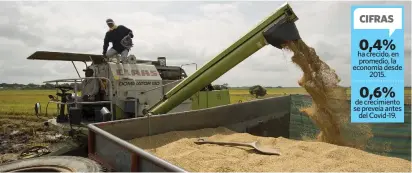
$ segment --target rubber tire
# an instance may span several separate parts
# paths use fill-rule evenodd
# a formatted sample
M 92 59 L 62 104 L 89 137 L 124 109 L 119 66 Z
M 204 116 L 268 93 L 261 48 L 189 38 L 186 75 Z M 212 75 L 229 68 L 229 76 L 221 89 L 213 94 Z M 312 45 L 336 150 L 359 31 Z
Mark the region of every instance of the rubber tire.
M 10 172 L 14 170 L 19 169 L 31 167 L 45 166 L 49 166 L 64 167 L 69 169 L 73 172 L 103 172 L 101 165 L 94 161 L 90 159 L 81 157 L 69 156 L 45 156 L 41 157 L 18 160 L 13 162 L 2 164 L 0 164 L 0 172 Z

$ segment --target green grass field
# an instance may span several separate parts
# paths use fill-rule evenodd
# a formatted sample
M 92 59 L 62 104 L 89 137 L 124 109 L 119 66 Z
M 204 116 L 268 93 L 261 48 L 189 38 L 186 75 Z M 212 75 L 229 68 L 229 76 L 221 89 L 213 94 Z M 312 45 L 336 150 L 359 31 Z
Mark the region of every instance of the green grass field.
M 0 90 L 0 114 L 23 115 L 34 115 L 34 106 L 36 102 L 40 102 L 42 107 L 42 112 L 45 112 L 47 103 L 49 100 L 48 95 L 55 95 L 56 90 Z M 56 112 L 57 108 L 56 104 L 49 104 L 49 112 Z
M 46 105 L 49 100 L 48 95 L 55 95 L 56 90 L 0 90 L 0 114 L 15 115 L 34 115 L 34 104 L 40 101 L 42 109 L 42 113 L 46 113 Z M 303 88 L 269 88 L 265 97 L 269 97 L 285 95 L 292 94 L 307 94 Z M 255 99 L 249 95 L 248 90 L 244 89 L 230 89 L 230 95 L 231 103 L 235 103 L 247 101 Z M 48 114 L 57 113 L 57 108 L 56 104 L 50 103 L 48 109 Z M 405 103 L 410 103 L 411 90 L 405 88 Z M 350 98 L 350 89 L 347 90 L 348 98 Z
M 267 89 L 267 95 L 263 98 L 278 96 L 286 95 L 291 94 L 307 94 L 307 93 L 303 88 L 299 88 L 295 87 L 297 88 L 271 88 Z M 241 101 L 243 102 L 255 99 L 255 98 L 250 95 L 248 90 L 246 89 L 231 89 L 229 90 L 231 103 L 237 103 Z

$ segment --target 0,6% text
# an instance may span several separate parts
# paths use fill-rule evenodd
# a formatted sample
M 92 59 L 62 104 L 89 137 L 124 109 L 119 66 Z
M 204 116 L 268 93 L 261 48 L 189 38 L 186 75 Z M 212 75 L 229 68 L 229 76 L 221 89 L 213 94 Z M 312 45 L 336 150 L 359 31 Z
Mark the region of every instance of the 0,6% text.
M 392 87 L 389 88 L 385 87 L 384 86 L 381 90 L 381 87 L 378 87 L 373 90 L 373 93 L 370 93 L 369 88 L 365 87 L 362 87 L 360 90 L 360 95 L 362 98 L 366 98 L 369 97 L 369 100 L 372 100 L 372 98 L 381 98 L 384 93 L 384 97 L 386 98 L 388 97 L 393 98 L 395 97 L 395 93 L 396 92 L 392 91 Z
M 383 40 L 377 39 L 370 47 L 369 42 L 369 41 L 365 39 L 361 39 L 359 43 L 359 48 L 364 51 L 367 50 L 369 51 L 367 52 L 372 52 L 373 49 L 379 50 L 379 51 L 385 46 L 384 50 L 394 50 L 396 49 L 396 45 L 393 42 L 393 40 L 390 40 L 390 41 L 386 39 Z

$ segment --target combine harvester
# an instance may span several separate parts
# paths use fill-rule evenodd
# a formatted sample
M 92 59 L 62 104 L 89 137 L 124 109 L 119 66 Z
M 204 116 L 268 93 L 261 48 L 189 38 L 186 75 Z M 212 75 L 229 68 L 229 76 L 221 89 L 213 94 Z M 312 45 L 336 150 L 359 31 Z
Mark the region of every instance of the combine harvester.
M 159 57 L 157 61 L 137 60 L 133 54 L 128 57 L 129 62 L 120 64 L 111 62 L 117 58 L 113 57 L 107 61 L 98 55 L 71 53 L 37 51 L 27 59 L 38 60 L 65 61 L 71 61 L 79 77 L 72 79 L 61 79 L 49 81 L 43 83 L 55 84 L 57 91 L 56 96 L 49 95 L 50 100 L 46 108 L 46 114 L 49 103 L 54 103 L 58 105 L 58 117 L 48 120 L 48 124 L 61 130 L 70 131 L 72 125 L 83 127 L 87 131 L 87 124 L 92 123 L 141 117 L 147 113 L 147 109 L 159 102 L 170 89 L 187 77 L 185 70 L 181 67 L 177 66 L 166 66 L 166 57 Z M 210 83 L 191 97 L 182 102 L 169 112 L 181 112 L 230 104 L 229 90 L 215 90 Z M 85 77 L 81 77 L 75 64 L 76 61 L 85 63 L 87 68 L 82 71 L 93 70 L 93 76 Z M 86 100 L 83 95 L 75 94 L 80 90 L 92 90 L 97 88 L 99 90 L 97 94 L 88 97 L 93 97 L 93 100 Z M 40 103 L 36 103 L 35 109 L 37 115 L 41 109 Z M 82 85 L 82 81 L 89 83 L 96 82 L 95 85 Z M 88 67 L 86 62 L 93 62 Z M 73 86 L 68 86 L 69 82 Z
M 245 35 L 187 78 L 184 70 L 179 67 L 166 66 L 163 58 L 158 62 L 142 62 L 131 56 L 128 64 L 118 64 L 111 62 L 106 62 L 101 55 L 71 54 L 43 52 L 37 52 L 27 59 L 33 59 L 93 62 L 88 68 L 94 68 L 96 78 L 107 81 L 105 85 L 106 94 L 102 96 L 102 100 L 93 102 L 83 101 L 78 101 L 74 94 L 67 94 L 67 89 L 73 89 L 76 94 L 78 88 L 58 88 L 62 91 L 59 95 L 64 97 L 56 103 L 69 106 L 68 117 L 64 114 L 64 106 L 60 110 L 58 118 L 48 121 L 58 126 L 64 124 L 76 125 L 83 124 L 88 124 L 88 157 L 96 162 L 87 162 L 91 170 L 73 167 L 71 168 L 77 171 L 96 171 L 96 164 L 113 171 L 140 172 L 153 172 L 186 171 L 181 168 L 151 154 L 127 142 L 126 140 L 178 130 L 193 130 L 223 126 L 238 132 L 246 132 L 256 135 L 278 137 L 288 133 L 288 129 L 273 129 L 289 122 L 280 120 L 290 114 L 290 96 L 269 98 L 236 104 L 229 104 L 229 94 L 227 90 L 215 91 L 206 90 L 211 83 L 238 64 L 268 44 L 280 49 L 285 42 L 301 39 L 295 23 L 298 19 L 289 4 L 285 3 L 274 13 Z M 47 157 L 32 159 L 31 165 L 23 160 L 0 167 L 0 171 L 17 170 L 22 163 L 29 167 L 39 163 L 47 163 Z M 47 81 L 52 83 L 65 82 L 79 82 L 83 80 L 79 74 L 79 79 L 70 79 Z M 91 106 L 93 111 L 85 111 L 90 108 Z

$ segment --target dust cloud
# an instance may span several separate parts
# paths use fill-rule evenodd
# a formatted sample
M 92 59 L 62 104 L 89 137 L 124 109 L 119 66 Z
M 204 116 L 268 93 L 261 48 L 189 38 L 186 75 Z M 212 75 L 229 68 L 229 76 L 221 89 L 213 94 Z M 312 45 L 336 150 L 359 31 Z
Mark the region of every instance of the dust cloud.
M 311 96 L 313 101 L 311 107 L 300 109 L 304 114 L 308 115 L 315 125 L 319 128 L 320 132 L 317 136 L 317 140 L 320 141 L 342 146 L 347 146 L 362 149 L 366 148 L 369 139 L 373 137 L 371 129 L 368 125 L 362 124 L 350 124 L 350 106 L 347 99 L 346 89 L 338 85 L 340 78 L 328 65 L 319 58 L 314 49 L 306 45 L 303 40 L 296 40 L 298 41 L 288 42 L 283 48 L 293 52 L 292 62 L 300 67 L 303 72 L 303 77 L 298 82 L 299 85 L 304 88 Z

